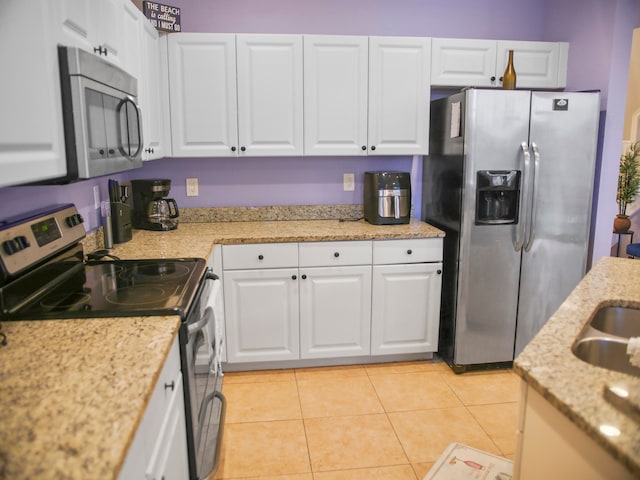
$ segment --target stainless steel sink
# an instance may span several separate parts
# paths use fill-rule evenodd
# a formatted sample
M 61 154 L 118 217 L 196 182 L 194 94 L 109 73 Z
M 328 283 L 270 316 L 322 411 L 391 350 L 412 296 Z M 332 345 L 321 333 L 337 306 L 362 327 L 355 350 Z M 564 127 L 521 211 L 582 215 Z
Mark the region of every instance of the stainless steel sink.
M 627 344 L 627 339 L 606 337 L 590 336 L 592 337 L 579 338 L 573 345 L 572 350 L 575 355 L 582 360 L 593 365 L 624 373 L 638 377 L 640 377 L 640 368 L 634 366 L 630 363 L 629 358 L 626 352 Z
M 600 331 L 608 334 L 627 338 L 640 336 L 640 309 L 615 306 L 601 307 L 596 313 L 590 323 L 592 327 Z

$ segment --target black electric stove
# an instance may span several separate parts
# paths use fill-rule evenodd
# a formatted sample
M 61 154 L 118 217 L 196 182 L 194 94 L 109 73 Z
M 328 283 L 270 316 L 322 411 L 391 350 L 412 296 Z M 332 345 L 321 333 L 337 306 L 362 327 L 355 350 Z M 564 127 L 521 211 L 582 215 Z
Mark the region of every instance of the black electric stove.
M 77 242 L 85 235 L 82 218 L 73 206 L 68 205 L 34 213 L 31 218 L 9 221 L 0 226 L 0 255 L 2 270 L 0 289 L 0 317 L 3 321 L 12 320 L 60 318 L 78 318 L 175 314 L 185 318 L 206 273 L 206 262 L 199 258 L 133 260 L 85 261 L 82 246 Z

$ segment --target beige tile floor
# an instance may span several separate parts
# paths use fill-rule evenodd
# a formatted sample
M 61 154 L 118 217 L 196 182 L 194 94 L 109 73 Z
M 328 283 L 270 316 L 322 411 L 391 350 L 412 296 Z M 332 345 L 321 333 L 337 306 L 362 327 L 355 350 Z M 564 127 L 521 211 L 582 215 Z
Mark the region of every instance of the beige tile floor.
M 515 452 L 515 436 L 520 379 L 510 370 L 497 370 L 456 375 L 442 362 L 422 361 L 399 363 L 233 373 L 226 373 L 223 382 L 223 392 L 228 401 L 221 460 L 215 479 L 235 479 L 256 478 L 272 480 L 369 480 L 422 479 L 450 442 L 458 442 L 512 459 Z

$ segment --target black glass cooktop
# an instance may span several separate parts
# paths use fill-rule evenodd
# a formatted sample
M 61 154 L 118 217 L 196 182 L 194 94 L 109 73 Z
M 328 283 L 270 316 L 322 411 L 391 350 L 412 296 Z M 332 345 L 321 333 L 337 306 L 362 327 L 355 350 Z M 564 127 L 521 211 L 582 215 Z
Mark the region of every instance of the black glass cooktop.
M 185 259 L 123 260 L 80 263 L 55 263 L 40 271 L 36 275 L 14 283 L 3 292 L 3 320 L 129 316 L 176 314 L 185 317 L 206 271 L 206 265 L 204 259 Z

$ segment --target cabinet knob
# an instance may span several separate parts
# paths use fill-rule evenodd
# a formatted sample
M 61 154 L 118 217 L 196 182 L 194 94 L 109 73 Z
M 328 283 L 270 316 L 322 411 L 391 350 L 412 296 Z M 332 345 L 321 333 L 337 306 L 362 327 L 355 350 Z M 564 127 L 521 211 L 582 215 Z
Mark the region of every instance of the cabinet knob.
M 304 273 L 301 277 L 303 280 L 307 278 L 307 275 L 305 274 Z
M 375 146 L 371 146 L 371 150 L 373 151 L 377 149 L 376 148 Z
M 439 275 L 442 274 L 442 270 L 439 269 L 435 272 Z
M 339 252 L 335 252 L 334 255 L 334 257 L 338 258 L 340 255 L 340 253 Z
M 364 152 L 366 150 L 366 146 L 364 145 L 361 147 Z
M 493 82 L 497 79 L 495 78 L 497 77 L 493 76 L 490 78 L 491 82 Z
M 236 151 L 236 147 L 234 146 L 232 146 L 231 149 L 232 152 L 235 152 Z
M 246 151 L 246 147 L 245 146 L 241 146 L 240 150 L 243 152 Z
M 412 250 L 410 249 L 408 249 L 407 252 L 408 255 L 411 255 L 412 254 Z
M 105 154 L 105 150 L 103 149 L 99 149 L 99 153 L 100 155 L 104 155 Z
M 501 76 L 499 79 L 500 83 L 501 82 L 503 81 L 503 77 Z
M 259 256 L 258 254 L 258 259 L 261 260 L 265 259 L 264 258 L 264 257 L 261 253 Z
M 296 275 L 292 275 L 292 280 L 296 280 L 297 278 L 297 276 Z
M 175 387 L 175 382 L 173 381 L 170 383 L 165 383 L 164 386 L 165 389 L 171 389 L 171 391 L 173 391 Z
M 108 153 L 111 155 L 113 155 L 115 152 L 115 150 L 113 149 L 109 149 Z

